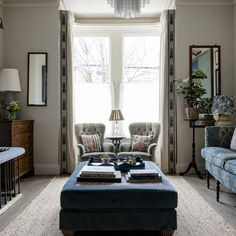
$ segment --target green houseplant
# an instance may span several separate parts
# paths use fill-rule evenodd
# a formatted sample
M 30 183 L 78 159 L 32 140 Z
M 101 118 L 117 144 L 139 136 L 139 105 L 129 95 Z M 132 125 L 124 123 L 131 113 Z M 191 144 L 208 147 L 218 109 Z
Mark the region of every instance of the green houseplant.
M 204 123 L 207 125 L 214 125 L 215 121 L 213 115 L 212 116 L 211 111 L 213 99 L 208 97 L 209 98 L 202 98 L 199 104 L 199 112 L 203 114 L 204 114 Z
M 176 80 L 177 85 L 176 90 L 176 94 L 184 96 L 184 100 L 186 101 L 186 111 L 187 119 L 198 119 L 199 111 L 199 105 L 203 95 L 206 94 L 206 90 L 203 86 L 201 82 L 202 79 L 206 79 L 207 77 L 205 73 L 199 69 L 191 71 L 193 72 L 190 78 Z

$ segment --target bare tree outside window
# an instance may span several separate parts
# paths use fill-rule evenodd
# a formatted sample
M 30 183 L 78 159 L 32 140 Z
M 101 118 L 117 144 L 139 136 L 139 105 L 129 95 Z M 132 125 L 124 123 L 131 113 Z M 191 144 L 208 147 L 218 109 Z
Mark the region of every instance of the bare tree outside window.
M 159 62 L 160 40 L 158 36 L 124 36 L 124 57 L 123 80 L 125 82 L 152 82 L 159 80 Z
M 75 39 L 75 50 L 74 55 L 75 67 L 75 77 L 76 81 L 84 83 L 101 83 L 110 82 L 109 63 L 109 37 L 79 37 Z

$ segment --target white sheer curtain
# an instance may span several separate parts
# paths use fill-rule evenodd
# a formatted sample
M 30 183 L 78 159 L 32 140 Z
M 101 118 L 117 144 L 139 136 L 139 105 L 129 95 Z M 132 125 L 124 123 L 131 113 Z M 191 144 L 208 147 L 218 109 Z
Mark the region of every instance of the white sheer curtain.
M 129 133 L 128 128 L 129 124 L 133 122 L 157 122 L 159 119 L 159 115 L 158 111 L 159 109 L 159 88 L 158 83 L 150 83 L 146 82 L 146 83 L 139 82 L 137 83 L 122 83 L 120 91 L 121 91 L 121 107 L 123 115 L 125 120 L 122 122 L 122 126 L 123 130 L 122 130 L 126 137 L 129 137 Z
M 67 37 L 67 132 L 67 170 L 70 174 L 73 171 L 77 162 L 77 155 L 76 150 L 77 152 L 76 144 L 74 128 L 74 115 L 73 88 L 73 73 L 74 69 L 73 62 L 73 33 L 74 17 L 72 13 L 68 11 L 68 23 L 67 28 L 68 32 Z
M 167 10 L 162 13 L 161 20 L 161 25 L 162 29 L 161 36 L 161 57 L 160 67 L 161 65 L 160 74 L 160 116 L 161 130 L 157 151 L 157 157 L 156 161 L 164 172 L 168 172 L 168 117 L 168 12 Z
M 74 100 L 76 105 L 75 112 L 75 123 L 103 123 L 106 128 L 106 136 L 111 135 L 111 121 L 109 121 L 109 116 L 111 111 L 112 103 L 112 98 L 111 83 L 80 83 L 75 81 L 74 86 L 75 89 L 74 94 Z

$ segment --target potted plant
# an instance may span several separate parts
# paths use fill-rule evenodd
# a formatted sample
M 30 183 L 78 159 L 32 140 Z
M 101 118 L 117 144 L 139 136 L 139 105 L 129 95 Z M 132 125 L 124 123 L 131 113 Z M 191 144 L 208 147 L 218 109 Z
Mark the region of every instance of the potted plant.
M 213 115 L 211 113 L 212 104 L 213 100 L 212 98 L 202 98 L 199 104 L 199 112 L 203 114 L 204 114 L 204 123 L 207 125 L 214 125 L 215 121 Z
M 202 79 L 206 79 L 207 77 L 205 73 L 199 69 L 195 70 L 194 69 L 190 78 L 184 79 L 176 80 L 177 85 L 176 90 L 176 94 L 179 95 L 183 95 L 186 102 L 186 109 L 185 107 L 187 119 L 198 119 L 199 111 L 199 104 L 203 95 L 206 94 L 206 90 L 203 86 L 201 82 Z

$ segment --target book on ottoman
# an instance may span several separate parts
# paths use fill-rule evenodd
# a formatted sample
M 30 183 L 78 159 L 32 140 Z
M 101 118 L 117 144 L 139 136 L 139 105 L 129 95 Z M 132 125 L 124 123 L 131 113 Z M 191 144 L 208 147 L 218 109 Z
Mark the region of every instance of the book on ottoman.
M 121 172 L 119 171 L 115 171 L 114 167 L 110 167 L 94 166 L 84 166 L 79 173 L 77 177 L 77 181 L 80 182 L 87 182 L 91 181 L 96 182 L 121 182 Z
M 161 176 L 157 170 L 155 169 L 144 169 L 140 170 L 131 170 L 129 171 L 131 172 L 127 173 L 126 178 L 127 182 L 161 182 L 162 180 Z

